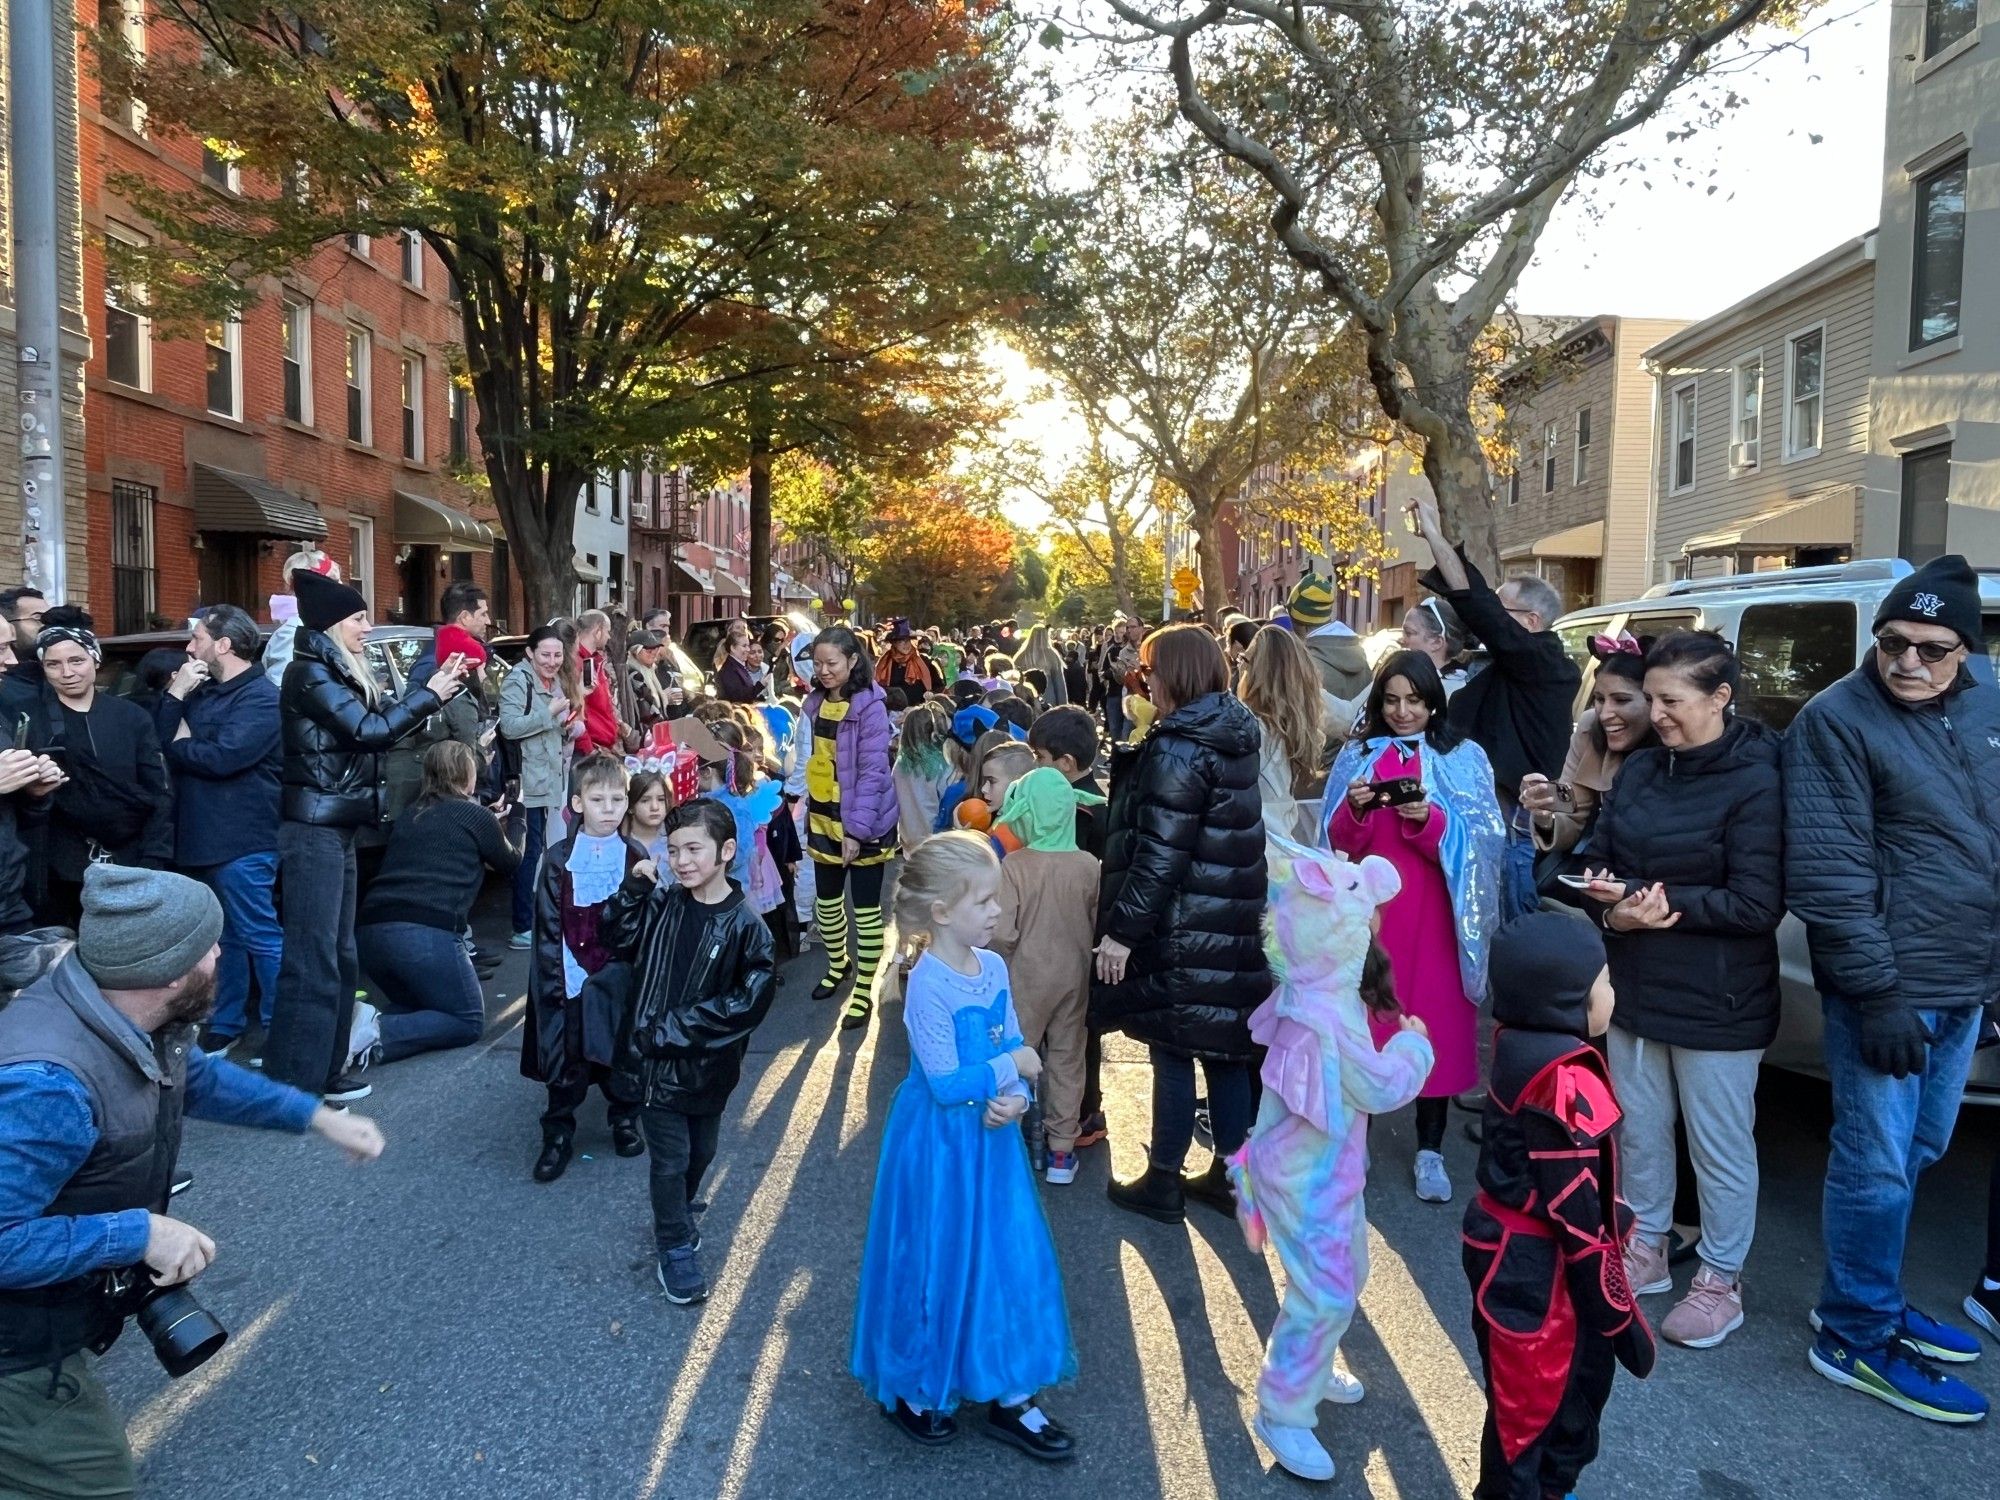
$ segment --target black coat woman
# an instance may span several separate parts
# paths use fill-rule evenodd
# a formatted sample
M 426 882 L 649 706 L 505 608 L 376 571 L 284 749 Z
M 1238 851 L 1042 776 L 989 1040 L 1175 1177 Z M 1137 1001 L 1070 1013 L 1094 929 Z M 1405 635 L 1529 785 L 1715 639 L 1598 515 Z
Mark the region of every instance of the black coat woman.
M 1259 777 L 1260 729 L 1249 711 L 1228 691 L 1227 665 L 1213 637 L 1198 626 L 1176 625 L 1147 637 L 1139 658 L 1157 718 L 1143 742 L 1114 763 L 1100 893 L 1095 983 L 1090 1004 L 1093 1027 L 1123 1031 L 1148 1046 L 1153 1069 L 1152 1136 L 1146 1173 L 1108 1188 L 1114 1204 L 1163 1222 L 1181 1222 L 1187 1195 L 1228 1213 L 1235 1209 L 1223 1162 L 1243 1144 L 1253 1117 L 1249 1014 L 1272 989 L 1261 937 L 1267 882 Z M 1193 1132 L 1197 1059 L 1206 1081 L 1215 1160 L 1197 1178 L 1181 1176 Z
M 466 665 L 463 656 L 451 655 L 427 682 L 412 687 L 401 700 L 383 701 L 380 686 L 359 659 L 370 627 L 365 599 L 357 590 L 326 576 L 300 569 L 292 575 L 300 623 L 280 694 L 283 759 L 279 852 L 285 950 L 264 1058 L 267 1076 L 339 1103 L 367 1096 L 369 1085 L 345 1071 L 359 970 L 356 948 L 356 832 L 386 822 L 384 754 L 459 690 Z

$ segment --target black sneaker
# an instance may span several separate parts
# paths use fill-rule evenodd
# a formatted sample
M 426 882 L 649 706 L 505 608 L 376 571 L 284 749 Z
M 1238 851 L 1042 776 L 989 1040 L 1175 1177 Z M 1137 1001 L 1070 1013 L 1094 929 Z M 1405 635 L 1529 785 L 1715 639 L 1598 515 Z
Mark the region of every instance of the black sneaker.
M 1016 1447 L 1030 1456 L 1046 1462 L 1066 1461 L 1074 1457 L 1075 1445 L 1072 1437 L 1044 1414 L 1033 1400 L 1016 1407 L 1004 1407 L 995 1402 L 989 1409 L 984 1427 L 987 1435 Z
M 611 1133 L 615 1154 L 622 1158 L 632 1158 L 644 1154 L 645 1146 L 637 1121 L 621 1119 L 612 1123 Z
M 951 1441 L 957 1436 L 958 1426 L 953 1416 L 946 1413 L 916 1411 L 899 1398 L 894 1409 L 885 1411 L 885 1415 L 902 1431 L 915 1441 L 926 1446 L 940 1446 Z
M 656 1269 L 656 1276 L 667 1299 L 676 1305 L 692 1305 L 706 1301 L 708 1288 L 701 1270 L 698 1250 L 695 1245 L 668 1252 L 659 1259 Z
M 330 1105 L 339 1104 L 344 1105 L 369 1097 L 372 1093 L 372 1085 L 363 1078 L 358 1071 L 351 1071 L 340 1075 L 329 1082 L 323 1095 L 323 1102 Z
M 532 1170 L 533 1180 L 539 1183 L 551 1183 L 562 1176 L 570 1161 L 573 1148 L 572 1138 L 567 1134 L 546 1134 L 542 1150 Z
M 212 1030 L 204 1029 L 199 1035 L 197 1044 L 204 1053 L 212 1057 L 222 1056 L 238 1039 L 234 1036 L 221 1034 Z

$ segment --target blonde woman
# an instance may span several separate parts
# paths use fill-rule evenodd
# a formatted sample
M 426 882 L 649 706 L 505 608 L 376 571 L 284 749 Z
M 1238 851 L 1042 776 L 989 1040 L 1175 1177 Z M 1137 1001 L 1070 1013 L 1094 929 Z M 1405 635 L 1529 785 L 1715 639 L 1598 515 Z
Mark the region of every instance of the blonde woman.
M 1328 732 L 1327 701 L 1318 671 L 1308 651 L 1290 631 L 1268 625 L 1256 633 L 1244 653 L 1239 697 L 1259 723 L 1263 736 L 1259 760 L 1259 789 L 1266 832 L 1312 845 L 1317 842 L 1327 763 Z
M 1059 706 L 1069 702 L 1063 660 L 1050 643 L 1048 625 L 1039 623 L 1031 629 L 1015 657 L 1016 668 L 1024 674 L 1031 670 L 1039 670 L 1044 678 L 1041 693 L 1044 706 Z

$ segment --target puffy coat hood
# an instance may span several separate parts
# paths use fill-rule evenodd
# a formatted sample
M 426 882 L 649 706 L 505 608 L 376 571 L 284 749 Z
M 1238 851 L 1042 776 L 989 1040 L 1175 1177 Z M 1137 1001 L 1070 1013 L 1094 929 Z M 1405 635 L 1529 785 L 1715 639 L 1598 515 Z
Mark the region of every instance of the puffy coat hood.
M 1782 736 L 1760 721 L 1732 715 L 1718 740 L 1690 749 L 1650 748 L 1666 758 L 1669 777 L 1731 774 L 1753 767 L 1778 765 L 1780 759 Z
M 1156 722 L 1153 732 L 1156 736 L 1179 735 L 1209 748 L 1224 756 L 1256 755 L 1261 743 L 1261 729 L 1254 717 L 1234 695 L 1227 693 L 1211 693 L 1180 707 Z

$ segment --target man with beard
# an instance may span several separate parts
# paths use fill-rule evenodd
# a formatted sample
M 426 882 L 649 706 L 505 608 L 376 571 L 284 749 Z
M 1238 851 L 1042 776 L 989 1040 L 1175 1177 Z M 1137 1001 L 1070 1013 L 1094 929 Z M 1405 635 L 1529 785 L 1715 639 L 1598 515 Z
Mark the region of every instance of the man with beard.
M 360 1161 L 379 1157 L 384 1141 L 374 1122 L 323 1106 L 314 1097 L 202 1053 L 193 1039 L 212 1002 L 223 912 L 212 890 L 178 874 L 99 863 L 86 871 L 77 943 L 0 942 L 0 986 L 19 990 L 0 1007 L 0 1493 L 51 1496 L 132 1495 L 136 1480 L 123 1426 L 95 1372 L 94 1361 L 120 1334 L 132 1303 L 112 1287 L 110 1273 L 138 1270 L 160 1288 L 186 1283 L 207 1268 L 217 1252 L 212 1238 L 166 1214 L 184 1115 L 298 1133 L 313 1130 Z

